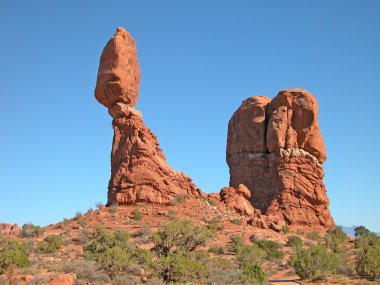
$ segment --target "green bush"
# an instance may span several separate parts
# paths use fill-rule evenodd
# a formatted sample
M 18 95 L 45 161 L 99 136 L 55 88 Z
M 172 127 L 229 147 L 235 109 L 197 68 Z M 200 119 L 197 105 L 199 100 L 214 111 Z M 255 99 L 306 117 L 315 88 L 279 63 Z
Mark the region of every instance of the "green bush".
M 325 242 L 326 246 L 336 253 L 344 253 L 346 250 L 346 246 L 347 236 L 340 227 L 336 227 L 329 230 L 325 237 Z
M 277 259 L 281 259 L 284 257 L 284 253 L 280 250 L 280 244 L 276 242 L 269 240 L 260 240 L 256 242 L 257 247 L 265 251 L 266 255 L 266 259 L 269 260 Z
M 170 254 L 166 256 L 162 256 L 154 263 L 153 268 L 153 275 L 162 279 L 167 283 L 172 282 L 178 282 L 182 283 L 198 281 L 201 282 L 207 278 L 208 274 L 208 270 L 206 266 L 200 262 L 189 257 L 185 256 L 181 254 Z
M 215 236 L 215 231 L 202 226 L 193 226 L 192 221 L 182 220 L 176 220 L 167 224 L 164 228 L 157 232 L 152 235 L 152 239 L 154 243 L 153 251 L 159 256 L 167 256 L 172 251 L 185 254 L 193 251 L 199 247 L 205 245 L 207 241 L 211 238 Z
M 114 204 L 113 205 L 109 207 L 108 212 L 113 214 L 117 214 L 119 210 L 118 208 L 118 204 L 116 203 Z
M 82 218 L 83 217 L 83 213 L 81 211 L 77 211 L 74 217 L 74 220 L 78 220 Z
M 231 260 L 219 257 L 214 257 L 216 258 L 211 258 L 207 259 L 207 266 L 209 269 L 210 270 L 217 271 L 221 271 L 234 268 L 235 266 L 233 262 Z
M 366 251 L 376 243 L 380 238 L 374 233 L 370 232 L 369 234 L 356 238 L 354 242 L 355 248 L 360 249 L 364 251 Z
M 232 218 L 231 223 L 232 223 L 236 225 L 242 225 L 242 220 L 237 218 L 233 219 Z
M 210 246 L 208 250 L 208 252 L 221 255 L 225 254 L 225 248 L 221 246 L 213 245 L 214 246 Z
M 321 245 L 317 245 L 309 248 L 305 250 L 299 248 L 294 256 L 292 261 L 295 271 L 302 279 L 306 279 L 315 280 L 321 279 L 328 275 L 336 272 L 338 267 L 338 262 L 335 255 L 327 250 Z
M 291 231 L 288 225 L 284 225 L 281 230 L 283 230 L 281 231 L 285 234 L 289 234 Z
M 76 284 L 93 284 L 99 285 L 106 284 L 111 282 L 111 280 L 107 274 L 102 270 L 96 262 L 89 260 L 83 259 L 85 260 L 77 260 L 73 259 L 75 260 L 61 262 L 61 263 L 56 262 L 47 264 L 49 265 L 45 268 L 52 272 L 60 272 L 69 274 L 74 273 L 77 279 Z
M 240 285 L 243 283 L 240 279 L 240 274 L 241 274 L 240 270 L 229 269 L 229 270 L 210 272 L 210 275 L 207 281 L 207 284 L 218 285 L 226 285 L 224 284 L 233 285 Z
M 143 217 L 142 213 L 137 209 L 135 209 L 132 213 L 133 216 L 132 217 L 133 220 L 137 221 L 141 221 Z
M 179 203 L 183 203 L 185 201 L 190 199 L 190 196 L 187 194 L 179 194 L 170 201 L 170 205 L 174 206 L 178 204 Z
M 221 223 L 221 218 L 217 217 L 212 219 L 208 221 L 207 222 L 207 227 L 212 230 L 216 232 L 216 231 L 220 231 L 223 230 L 223 225 Z
M 36 225 L 34 225 L 30 222 L 25 224 L 22 227 L 21 233 L 22 237 L 36 237 L 40 236 L 44 234 L 45 230 L 44 228 Z
M 311 240 L 317 242 L 323 241 L 322 240 L 322 239 L 321 235 L 317 232 L 309 232 L 306 237 Z
M 373 279 L 377 279 L 380 278 L 380 238 L 373 233 L 368 233 L 367 235 L 361 236 L 355 244 L 359 251 L 356 262 L 355 267 L 356 265 L 356 270 L 358 274 L 364 276 L 368 276 Z
M 245 263 L 242 268 L 242 271 L 240 275 L 240 279 L 244 281 L 248 281 L 250 285 L 251 284 L 262 284 L 266 279 L 266 274 L 265 272 L 259 264 Z
M 286 246 L 292 247 L 298 249 L 298 248 L 302 248 L 303 247 L 303 243 L 302 239 L 298 236 L 289 236 L 286 243 Z
M 169 219 L 173 220 L 176 219 L 177 213 L 177 212 L 173 210 L 169 210 L 168 213 L 168 215 Z
M 87 259 L 92 260 L 98 263 L 102 269 L 104 269 L 110 277 L 116 276 L 125 271 L 131 265 L 137 263 L 145 266 L 149 266 L 151 257 L 150 253 L 145 250 L 136 248 L 133 244 L 129 242 L 130 236 L 127 232 L 117 232 L 103 231 L 93 240 L 88 243 L 84 248 L 84 257 Z
M 242 265 L 246 263 L 257 264 L 261 264 L 265 259 L 266 258 L 266 254 L 264 250 L 260 249 L 258 246 L 254 245 L 246 245 L 243 240 L 240 236 L 235 236 L 233 237 L 232 238 L 232 249 L 235 255 L 238 262 Z
M 366 227 L 362 226 L 359 226 L 354 229 L 355 235 L 355 237 L 360 237 L 365 236 L 369 234 L 370 234 L 370 232 Z
M 116 276 L 113 280 L 112 285 L 137 285 L 141 284 L 140 280 L 138 277 L 131 275 L 122 275 L 120 276 Z
M 21 267 L 27 267 L 31 264 L 27 255 L 27 248 L 25 245 L 21 245 L 15 240 L 7 239 L 0 236 L 0 275 L 6 272 L 6 271 L 10 266 Z
M 41 253 L 47 254 L 54 253 L 58 250 L 63 246 L 63 241 L 61 237 L 57 235 L 51 235 L 49 236 L 48 236 L 40 242 L 39 242 L 37 250 Z

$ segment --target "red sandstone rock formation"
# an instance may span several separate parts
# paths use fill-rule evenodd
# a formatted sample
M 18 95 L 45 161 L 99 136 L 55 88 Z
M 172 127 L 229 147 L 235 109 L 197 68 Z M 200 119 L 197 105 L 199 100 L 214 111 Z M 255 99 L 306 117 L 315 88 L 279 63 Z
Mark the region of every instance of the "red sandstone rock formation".
M 251 194 L 247 187 L 245 185 L 241 184 L 236 188 L 230 187 L 224 187 L 220 192 L 220 200 L 225 203 L 227 207 L 232 208 L 236 210 L 236 212 L 249 216 L 253 217 L 254 215 L 254 210 L 252 206 L 249 201 Z
M 131 204 L 139 202 L 168 203 L 178 194 L 189 194 L 197 196 L 204 195 L 196 185 L 182 172 L 176 171 L 169 167 L 155 135 L 147 128 L 142 119 L 141 113 L 133 107 L 137 104 L 140 74 L 136 51 L 136 44 L 128 32 L 119 27 L 114 35 L 104 48 L 100 60 L 97 83 L 95 90 L 95 96 L 98 101 L 109 109 L 109 113 L 113 119 L 114 136 L 111 157 L 111 177 L 108 188 L 108 204 Z
M 20 231 L 21 231 L 20 227 L 16 224 L 0 223 L 0 235 L 19 235 Z
M 318 111 L 317 99 L 310 93 L 301 89 L 282 90 L 273 100 L 263 96 L 247 98 L 229 121 L 226 157 L 230 170 L 230 187 L 236 187 L 240 184 L 246 185 L 251 193 L 251 204 L 262 212 L 271 220 L 280 225 L 286 223 L 292 225 L 318 227 L 324 228 L 334 226 L 334 222 L 328 208 L 329 202 L 324 185 L 322 181 L 324 175 L 322 163 L 326 160 L 326 150 L 317 119 Z

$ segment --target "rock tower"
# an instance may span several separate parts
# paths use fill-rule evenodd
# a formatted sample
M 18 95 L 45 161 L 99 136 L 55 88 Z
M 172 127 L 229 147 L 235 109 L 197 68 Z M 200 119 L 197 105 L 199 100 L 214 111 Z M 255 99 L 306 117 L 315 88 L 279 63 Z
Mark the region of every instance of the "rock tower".
M 334 226 L 334 222 L 329 211 L 329 200 L 326 193 L 326 189 L 322 181 L 324 174 L 323 163 L 326 159 L 326 151 L 318 121 L 318 104 L 316 98 L 310 93 L 302 89 L 281 90 L 276 97 L 272 100 L 264 96 L 251 97 L 245 100 L 229 120 L 226 157 L 230 172 L 230 186 L 235 188 L 242 184 L 248 187 L 251 193 L 250 200 L 254 208 L 258 209 L 269 218 L 280 223 L 303 226 L 330 227 Z
M 178 194 L 189 194 L 197 196 L 203 195 L 199 188 L 182 172 L 176 171 L 169 167 L 155 135 L 147 128 L 142 119 L 142 114 L 134 107 L 137 103 L 140 80 L 140 71 L 137 57 L 135 41 L 127 31 L 119 27 L 114 35 L 106 45 L 101 55 L 95 91 L 95 98 L 107 108 L 113 119 L 112 123 L 114 131 L 111 159 L 111 176 L 108 188 L 108 205 L 116 204 L 131 204 L 139 202 L 168 203 Z

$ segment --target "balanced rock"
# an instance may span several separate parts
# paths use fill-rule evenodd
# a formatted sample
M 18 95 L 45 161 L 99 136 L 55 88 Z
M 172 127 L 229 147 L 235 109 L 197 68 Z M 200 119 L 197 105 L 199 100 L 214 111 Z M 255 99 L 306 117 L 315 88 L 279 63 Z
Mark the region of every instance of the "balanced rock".
M 134 108 L 137 102 L 140 76 L 135 43 L 132 37 L 122 28 L 118 28 L 115 34 L 104 49 L 100 61 L 98 75 L 98 79 L 95 90 L 95 96 L 97 100 L 109 109 L 109 113 L 113 119 L 114 134 L 111 157 L 111 177 L 108 188 L 108 205 L 116 204 L 131 204 L 139 202 L 162 203 L 168 203 L 179 194 L 188 194 L 196 196 L 204 195 L 198 187 L 182 172 L 173 170 L 167 163 L 156 136 L 148 129 L 143 121 L 141 112 Z
M 103 50 L 100 61 L 95 92 L 96 99 L 102 104 L 108 108 L 110 108 L 117 103 L 123 103 L 133 107 L 135 106 L 138 100 L 138 93 L 140 82 L 140 70 L 138 62 L 135 42 L 131 35 L 126 30 L 121 27 L 118 27 L 114 36 L 109 41 Z
M 302 89 L 291 89 L 282 91 L 272 100 L 263 96 L 247 98 L 229 120 L 226 157 L 230 172 L 230 187 L 237 187 L 241 184 L 246 185 L 251 193 L 250 201 L 255 208 L 260 210 L 277 224 L 287 223 L 293 225 L 327 228 L 333 226 L 334 222 L 328 209 L 329 203 L 325 187 L 322 181 L 324 174 L 322 163 L 326 160 L 326 151 L 317 118 L 318 114 L 318 102 L 312 94 Z

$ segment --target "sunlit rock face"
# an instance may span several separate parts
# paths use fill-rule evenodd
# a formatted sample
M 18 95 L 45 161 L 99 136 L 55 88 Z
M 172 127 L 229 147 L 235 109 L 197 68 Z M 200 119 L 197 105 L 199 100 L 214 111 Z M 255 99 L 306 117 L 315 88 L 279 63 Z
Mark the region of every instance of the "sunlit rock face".
M 107 108 L 113 119 L 112 123 L 114 131 L 111 158 L 111 177 L 108 188 L 108 204 L 131 204 L 139 202 L 162 203 L 168 203 L 176 196 L 180 194 L 189 194 L 197 197 L 204 195 L 198 187 L 184 173 L 172 169 L 167 163 L 156 136 L 148 129 L 142 119 L 142 113 L 135 108 L 138 98 L 138 93 L 140 81 L 140 71 L 137 57 L 135 41 L 127 31 L 119 27 L 104 49 L 100 59 L 95 95 L 96 99 Z
M 318 121 L 318 104 L 316 98 L 310 93 L 302 89 L 287 89 L 279 92 L 277 96 L 271 100 L 264 96 L 251 97 L 245 100 L 229 121 L 228 130 L 226 158 L 230 171 L 230 187 L 238 187 L 240 183 L 246 185 L 252 194 L 250 200 L 255 209 L 259 209 L 272 220 L 294 225 L 329 227 L 333 226 L 334 222 L 329 211 L 329 200 L 326 193 L 326 189 L 322 181 L 324 174 L 322 163 L 326 160 L 326 151 Z

